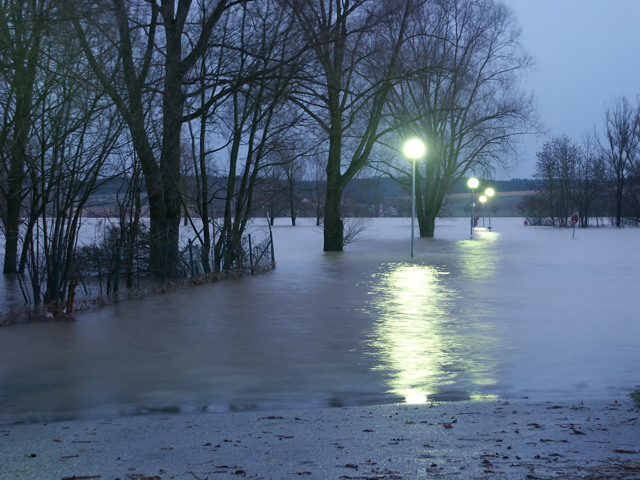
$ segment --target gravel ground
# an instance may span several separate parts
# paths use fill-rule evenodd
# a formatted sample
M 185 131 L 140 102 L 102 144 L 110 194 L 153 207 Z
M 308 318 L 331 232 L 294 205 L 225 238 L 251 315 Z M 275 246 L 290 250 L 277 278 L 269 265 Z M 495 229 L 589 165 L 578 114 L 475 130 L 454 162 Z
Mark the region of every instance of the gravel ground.
M 176 479 L 427 479 L 447 478 L 500 479 L 640 479 L 640 410 L 629 398 L 616 401 L 535 402 L 527 400 L 378 406 L 257 412 L 154 415 L 33 424 L 0 425 L 0 479 L 147 479 L 159 480 Z

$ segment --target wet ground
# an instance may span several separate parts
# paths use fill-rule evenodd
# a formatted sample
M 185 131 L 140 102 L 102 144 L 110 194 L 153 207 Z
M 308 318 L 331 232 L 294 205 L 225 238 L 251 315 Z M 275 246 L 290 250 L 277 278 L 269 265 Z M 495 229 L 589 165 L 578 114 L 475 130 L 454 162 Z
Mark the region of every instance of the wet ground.
M 101 479 L 124 478 L 153 480 L 180 479 L 287 479 L 291 478 L 330 479 L 418 479 L 451 478 L 496 479 L 640 479 L 640 410 L 627 399 L 622 400 L 573 402 L 490 401 L 413 405 L 401 405 L 210 414 L 155 415 L 44 424 L 13 425 L 0 428 L 0 479 Z

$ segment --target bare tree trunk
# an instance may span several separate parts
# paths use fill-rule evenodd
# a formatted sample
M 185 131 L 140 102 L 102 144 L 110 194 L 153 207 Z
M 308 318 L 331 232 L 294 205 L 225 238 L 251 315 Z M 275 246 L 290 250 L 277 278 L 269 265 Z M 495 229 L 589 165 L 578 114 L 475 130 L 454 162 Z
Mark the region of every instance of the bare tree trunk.
M 41 49 L 41 42 L 44 31 L 44 13 L 48 4 L 47 0 L 41 0 L 37 2 L 31 2 L 27 8 L 9 5 L 9 11 L 2 12 L 10 18 L 14 34 L 11 58 L 14 70 L 12 86 L 15 91 L 15 104 L 12 122 L 13 132 L 10 153 L 10 164 L 7 174 L 6 211 L 3 217 L 5 233 L 5 251 L 3 273 L 15 273 L 18 269 L 19 236 L 22 201 L 25 194 L 24 180 L 26 176 L 27 148 L 31 133 L 34 86 Z
M 328 138 L 329 149 L 326 167 L 327 179 L 324 218 L 324 251 L 342 251 L 344 247 L 344 226 L 341 216 L 341 201 L 344 189 L 348 183 L 366 164 L 374 144 L 383 135 L 379 130 L 384 105 L 396 74 L 398 57 L 405 38 L 405 30 L 412 7 L 412 1 L 381 3 L 364 0 L 349 2 L 331 2 L 327 5 L 310 0 L 283 0 L 292 10 L 301 28 L 301 35 L 310 46 L 312 70 L 309 74 L 308 100 L 304 95 L 295 101 L 313 119 Z M 322 89 L 319 88 L 318 72 L 322 72 Z M 368 69 L 359 69 L 364 64 L 368 64 Z M 353 141 L 345 149 L 348 139 Z
M 344 188 L 341 171 L 342 141 L 342 115 L 339 103 L 339 86 L 329 84 L 329 100 L 331 120 L 331 125 L 329 133 L 329 150 L 326 171 L 327 179 L 323 228 L 324 242 L 323 251 L 343 251 L 344 245 L 344 224 L 341 218 L 341 205 Z M 327 77 L 331 79 L 332 75 Z
M 191 1 L 150 3 L 148 13 L 144 18 L 145 28 L 138 30 L 136 10 L 123 0 L 114 0 L 114 14 L 119 36 L 118 43 L 123 80 L 126 87 L 126 96 L 113 87 L 112 72 L 106 71 L 109 66 L 100 64 L 87 38 L 87 32 L 94 32 L 88 27 L 81 24 L 85 17 L 76 14 L 76 8 L 71 0 L 65 0 L 66 11 L 73 23 L 83 49 L 96 76 L 117 106 L 127 123 L 144 172 L 149 202 L 150 215 L 151 269 L 157 280 L 176 275 L 179 229 L 182 200 L 180 190 L 181 127 L 183 122 L 186 83 L 190 71 L 203 54 L 212 31 L 226 10 L 238 3 L 225 0 L 218 0 L 208 12 L 199 30 L 187 30 L 194 27 L 190 20 Z M 162 85 L 162 130 L 159 159 L 153 148 L 155 132 L 153 128 L 147 129 L 154 119 L 147 118 L 154 110 L 146 105 L 152 101 L 147 96 L 156 91 L 156 85 Z M 160 28 L 164 28 L 164 42 L 159 52 L 155 33 Z M 133 35 L 133 31 L 139 31 L 141 36 Z M 151 68 L 159 63 L 163 68 Z M 187 45 L 185 39 L 191 42 Z
M 339 185 L 335 184 L 339 182 L 334 178 L 329 176 L 327 182 L 326 196 L 325 200 L 323 233 L 324 237 L 324 251 L 342 251 L 344 247 L 344 224 L 341 218 L 341 206 L 342 190 Z
M 618 174 L 616 180 L 616 190 L 615 194 L 616 198 L 615 214 L 616 222 L 616 227 L 621 227 L 622 223 L 623 209 L 624 189 L 625 179 L 624 174 Z
M 200 214 L 202 222 L 203 232 L 203 238 L 201 256 L 201 262 L 205 273 L 211 272 L 210 254 L 212 242 L 211 235 L 209 210 L 210 206 L 209 195 L 209 183 L 206 160 L 206 147 L 205 143 L 206 135 L 206 116 L 203 114 L 200 125 L 199 153 L 198 151 L 200 171 Z

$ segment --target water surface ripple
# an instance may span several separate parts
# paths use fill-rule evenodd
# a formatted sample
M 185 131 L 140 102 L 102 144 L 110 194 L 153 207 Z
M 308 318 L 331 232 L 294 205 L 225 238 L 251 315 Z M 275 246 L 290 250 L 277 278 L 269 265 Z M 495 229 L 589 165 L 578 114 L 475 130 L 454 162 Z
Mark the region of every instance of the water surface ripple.
M 22 421 L 167 411 L 212 411 L 472 399 L 501 397 L 572 398 L 623 396 L 639 382 L 640 361 L 637 348 L 640 327 L 634 314 L 640 256 L 637 247 L 640 231 L 605 229 L 579 231 L 574 240 L 568 230 L 525 227 L 516 219 L 494 219 L 494 231 L 479 229 L 471 241 L 466 220 L 445 221 L 437 227 L 435 239 L 416 239 L 416 256 L 409 257 L 409 223 L 407 219 L 374 219 L 367 231 L 367 238 L 348 246 L 343 253 L 322 253 L 322 233 L 309 222 L 292 228 L 283 221 L 274 228 L 277 268 L 268 273 L 143 299 L 78 314 L 74 322 L 24 325 L 0 329 L 0 421 Z

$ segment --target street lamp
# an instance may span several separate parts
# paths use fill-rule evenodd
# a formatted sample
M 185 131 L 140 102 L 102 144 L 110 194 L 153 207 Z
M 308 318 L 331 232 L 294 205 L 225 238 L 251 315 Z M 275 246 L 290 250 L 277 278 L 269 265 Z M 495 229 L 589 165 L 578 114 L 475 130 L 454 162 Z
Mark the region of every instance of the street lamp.
M 414 234 L 415 212 L 416 207 L 415 202 L 416 197 L 415 192 L 416 163 L 419 158 L 423 157 L 426 151 L 426 147 L 423 141 L 417 138 L 411 138 L 404 143 L 403 150 L 404 155 L 412 162 L 412 208 L 411 231 L 411 257 L 414 257 Z
M 479 181 L 476 177 L 472 177 L 468 179 L 467 185 L 471 190 L 471 208 L 470 231 L 470 238 L 473 238 L 475 215 L 475 208 L 474 193 L 475 189 L 479 186 Z
M 483 219 L 482 226 L 484 229 L 485 225 L 485 202 L 487 202 L 487 196 L 483 194 L 484 195 L 479 196 L 479 202 L 481 202 L 482 206 L 482 215 Z
M 491 219 L 491 205 L 490 200 L 495 194 L 495 190 L 490 187 L 485 190 L 485 194 L 489 201 L 489 223 L 488 230 L 490 231 L 492 230 Z

